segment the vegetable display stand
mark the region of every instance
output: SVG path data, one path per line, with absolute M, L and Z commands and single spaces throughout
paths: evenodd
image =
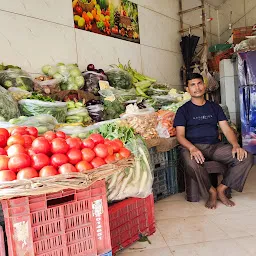
M 2 200 L 2 204 L 5 220 L 5 226 L 8 243 L 9 256 L 67 256 L 81 256 L 112 255 L 109 226 L 109 222 L 105 184 L 105 180 L 101 180 L 96 182 L 88 188 L 76 190 L 72 189 L 67 189 L 60 192 L 34 196 L 21 197 L 12 199 Z
M 146 198 L 130 198 L 109 206 L 110 231 L 112 246 L 112 250 L 113 254 L 120 250 L 129 246 L 140 239 L 143 236 L 148 236 L 153 234 L 156 230 L 155 226 L 154 207 L 153 194 L 152 194 Z
M 153 190 L 154 198 L 155 201 L 158 201 L 167 197 L 172 194 L 178 193 L 177 174 L 177 152 L 176 148 L 169 150 L 171 151 L 165 152 L 157 152 L 156 148 L 151 148 L 150 151 L 151 162 L 153 166 L 154 174 Z

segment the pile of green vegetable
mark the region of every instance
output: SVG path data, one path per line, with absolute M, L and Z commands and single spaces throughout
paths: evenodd
M 6 88 L 7 89 L 11 87 L 14 87 L 22 89 L 27 91 L 31 91 L 33 90 L 33 86 L 34 84 L 32 78 L 24 71 L 18 67 L 6 66 L 0 66 L 0 85 Z M 6 69 L 3 68 L 5 67 Z
M 87 124 L 91 122 L 91 119 L 87 110 L 84 104 L 82 102 L 66 101 L 68 110 L 66 118 L 66 123 L 80 123 Z
M 19 116 L 20 116 L 20 114 L 17 103 L 13 98 L 9 92 L 7 90 L 0 86 L 0 116 L 6 120 L 10 120 L 11 118 L 15 118 Z
M 117 65 L 110 65 L 113 67 L 118 68 L 118 69 L 129 73 L 132 78 L 132 83 L 136 89 L 136 91 L 137 95 L 146 98 L 148 98 L 147 92 L 152 83 L 156 82 L 156 80 L 145 75 L 141 74 L 131 67 L 130 60 L 127 65 L 124 65 L 119 62 L 119 64 Z M 124 87 L 123 89 L 125 89 Z
M 119 118 L 121 114 L 125 112 L 125 106 L 121 102 L 116 99 L 117 100 L 112 101 L 106 100 L 104 100 L 104 112 L 105 110 L 104 120 L 107 120 Z
M 44 74 L 52 77 L 59 80 L 61 84 L 60 85 L 62 90 L 78 90 L 83 88 L 84 86 L 84 77 L 83 77 L 81 72 L 78 67 L 77 64 L 70 64 L 66 65 L 62 63 L 58 63 L 56 66 L 46 65 L 42 67 L 42 70 Z

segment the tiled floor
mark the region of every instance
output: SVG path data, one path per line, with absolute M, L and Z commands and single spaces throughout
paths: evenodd
M 233 199 L 236 204 L 235 208 L 229 208 L 223 205 L 219 202 L 216 210 L 209 210 L 204 207 L 204 202 L 192 203 L 185 201 L 184 194 L 178 194 L 165 199 L 156 203 L 155 208 L 157 231 L 154 235 L 149 237 L 151 244 L 147 242 L 138 242 L 125 250 L 118 255 L 123 256 L 217 256 L 256 256 L 256 167 L 255 165 L 249 176 L 243 193 L 233 193 Z

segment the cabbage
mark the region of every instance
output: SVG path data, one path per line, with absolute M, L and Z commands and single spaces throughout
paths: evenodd
M 50 76 L 54 76 L 57 72 L 57 68 L 55 67 L 51 67 L 48 71 L 48 75 Z
M 71 69 L 69 73 L 70 73 L 70 75 L 74 77 L 81 76 L 81 71 L 77 68 L 73 68 L 75 69 Z
M 84 78 L 83 76 L 78 76 L 76 77 L 75 78 L 75 82 L 77 86 L 81 89 L 84 85 L 84 81 L 85 83 Z
M 53 67 L 50 65 L 44 65 L 42 68 L 42 72 L 46 75 L 48 75 L 49 70 Z
M 53 75 L 53 78 L 58 80 L 61 81 L 63 80 L 63 76 L 61 74 L 57 73 Z

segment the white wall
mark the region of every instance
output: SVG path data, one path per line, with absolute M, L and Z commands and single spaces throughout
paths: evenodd
M 219 9 L 220 36 L 221 42 L 223 43 L 229 39 L 232 34 L 232 30 L 228 30 L 228 25 L 230 22 L 230 12 L 232 11 L 231 21 L 232 25 L 232 28 L 236 28 L 240 27 L 251 26 L 255 24 L 256 22 L 256 0 L 227 0 Z
M 85 69 L 88 63 L 93 63 L 100 68 L 107 68 L 109 64 L 113 64 L 118 63 L 118 57 L 123 64 L 131 60 L 132 66 L 139 71 L 156 78 L 162 82 L 166 82 L 174 86 L 180 86 L 179 70 L 182 64 L 182 58 L 179 46 L 180 36 L 178 32 L 180 26 L 178 14 L 178 0 L 132 0 L 139 4 L 139 13 L 141 44 L 132 43 L 121 40 L 103 36 L 73 28 L 73 17 L 71 0 L 12 0 L 10 1 L 0 1 L 0 33 L 1 37 L 0 44 L 0 62 L 18 65 L 30 72 L 40 72 L 41 65 L 48 64 L 53 64 L 58 62 L 71 63 L 78 63 L 81 69 Z

